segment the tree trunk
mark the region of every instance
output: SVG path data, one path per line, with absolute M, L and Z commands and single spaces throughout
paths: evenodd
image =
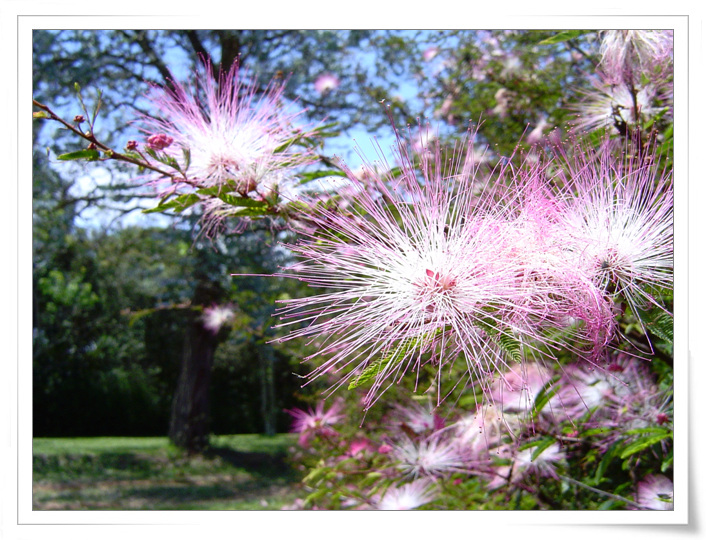
M 180 373 L 173 401 L 168 435 L 173 444 L 192 453 L 199 452 L 207 446 L 210 432 L 210 421 L 209 414 L 211 377 L 215 351 L 221 337 L 205 328 L 199 315 L 193 312 L 190 317 L 189 326 L 186 337 Z M 214 302 L 219 296 L 219 291 L 210 284 L 200 284 L 194 294 L 194 305 L 207 305 Z
M 172 411 L 169 430 L 169 437 L 174 444 L 191 452 L 197 452 L 208 446 L 209 426 L 209 400 L 211 375 L 215 350 L 217 343 L 214 335 L 203 327 L 198 320 L 191 323 L 187 337 L 182 361 L 182 365 L 172 406 Z

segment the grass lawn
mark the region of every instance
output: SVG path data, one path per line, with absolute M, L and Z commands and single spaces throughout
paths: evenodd
M 278 509 L 307 494 L 297 485 L 300 477 L 286 461 L 287 449 L 296 443 L 296 437 L 288 433 L 274 436 L 246 435 L 212 436 L 210 449 L 202 455 L 189 456 L 170 444 L 167 437 L 35 438 L 33 442 L 33 506 L 35 510 L 263 510 Z

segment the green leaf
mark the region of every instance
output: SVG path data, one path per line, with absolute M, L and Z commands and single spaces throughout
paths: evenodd
M 499 347 L 506 354 L 517 363 L 521 363 L 523 359 L 521 342 L 515 338 L 512 334 L 506 331 L 501 331 L 496 324 L 498 321 L 491 317 L 486 317 L 477 321 L 476 325 L 487 333 Z
M 227 214 L 237 217 L 247 217 L 258 218 L 273 214 L 274 213 L 266 208 L 242 208 L 234 212 Z
M 58 156 L 57 159 L 64 161 L 79 160 L 96 161 L 100 156 L 99 151 L 94 149 L 87 149 L 63 154 Z
M 266 201 L 256 200 L 246 197 L 235 196 L 230 194 L 229 191 L 222 186 L 216 186 L 209 188 L 203 188 L 196 191 L 200 195 L 216 197 L 230 205 L 236 207 L 261 208 L 267 208 L 267 204 Z
M 673 334 L 674 326 L 673 317 L 668 313 L 658 308 L 655 308 L 645 314 L 644 320 L 646 329 L 658 337 L 664 340 L 670 344 L 673 344 Z
M 517 450 L 523 450 L 531 448 L 535 448 L 531 456 L 531 461 L 535 460 L 549 447 L 557 441 L 552 437 L 545 437 L 540 440 L 536 441 L 532 441 L 520 446 Z
M 503 333 L 498 335 L 495 339 L 502 351 L 504 352 L 517 363 L 521 363 L 523 359 L 521 343 L 512 336 L 506 333 Z
M 552 37 L 546 39 L 539 42 L 540 45 L 544 45 L 561 43 L 569 40 L 574 39 L 580 36 L 589 33 L 593 32 L 589 30 L 573 30 L 569 31 L 560 32 Z
M 616 442 L 606 451 L 598 465 L 595 475 L 594 480 L 594 485 L 600 484 L 605 473 L 610 465 L 616 454 L 620 446 L 620 442 Z
M 374 378 L 386 369 L 388 365 L 392 365 L 400 363 L 409 353 L 426 341 L 431 339 L 442 332 L 442 328 L 437 328 L 436 330 L 424 336 L 408 339 L 403 339 L 392 352 L 387 353 L 377 360 L 370 363 L 348 386 L 348 391 L 356 388 Z
M 557 375 L 545 383 L 542 388 L 537 394 L 535 398 L 533 411 L 532 412 L 533 417 L 536 419 L 541 411 L 556 393 L 556 389 L 554 386 L 560 376 Z
M 661 427 L 649 427 L 645 428 L 637 428 L 629 430 L 624 433 L 627 436 L 635 435 L 656 434 L 662 434 L 669 435 L 672 433 L 669 429 Z
M 308 183 L 317 179 L 324 178 L 332 176 L 342 177 L 346 177 L 345 173 L 341 171 L 335 171 L 327 170 L 325 171 L 315 171 L 311 172 L 303 173 L 299 175 L 300 179 L 298 183 L 302 185 Z
M 186 209 L 201 201 L 201 197 L 194 193 L 181 195 L 165 203 L 161 203 L 156 207 L 151 209 L 143 210 L 143 213 L 163 212 L 172 209 L 178 213 L 182 212 Z
M 32 116 L 36 119 L 49 118 L 50 116 L 47 112 L 43 111 L 35 111 L 37 112 L 33 112 Z
M 663 433 L 657 435 L 641 438 L 625 447 L 621 453 L 619 458 L 624 459 L 653 445 L 671 436 L 669 433 Z

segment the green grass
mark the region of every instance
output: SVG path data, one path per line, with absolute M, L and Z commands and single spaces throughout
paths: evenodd
M 60 509 L 143 510 L 147 509 L 164 510 L 237 510 L 276 509 L 305 495 L 298 484 L 300 477 L 285 460 L 287 451 L 297 440 L 290 433 L 275 436 L 247 435 L 213 436 L 209 450 L 200 455 L 190 456 L 175 447 L 164 437 L 35 438 L 33 444 L 33 503 L 36 510 Z

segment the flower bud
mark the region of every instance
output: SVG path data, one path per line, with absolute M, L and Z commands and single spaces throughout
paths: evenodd
M 154 150 L 162 150 L 170 146 L 173 142 L 173 138 L 168 136 L 165 134 L 157 134 L 150 136 L 147 140 L 147 146 Z

